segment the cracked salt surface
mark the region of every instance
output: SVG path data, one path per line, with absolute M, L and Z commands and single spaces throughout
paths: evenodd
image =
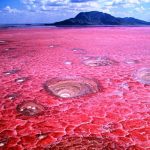
M 18 34 L 18 29 L 8 30 L 13 35 L 15 43 L 17 43 L 20 57 L 9 62 L 9 58 L 13 56 L 13 53 L 6 53 L 5 57 L 0 54 L 1 74 L 1 86 L 0 95 L 2 95 L 0 103 L 0 145 L 2 149 L 10 149 L 21 150 L 25 149 L 40 150 L 52 149 L 65 150 L 69 148 L 75 149 L 92 149 L 97 150 L 101 149 L 124 150 L 148 150 L 150 145 L 148 137 L 149 137 L 149 85 L 145 85 L 133 75 L 140 74 L 140 78 L 149 81 L 149 73 L 139 73 L 138 70 L 143 67 L 144 68 L 149 65 L 149 59 L 140 58 L 145 48 L 149 49 L 149 37 L 148 33 L 150 28 L 125 28 L 127 29 L 117 28 L 105 28 L 105 33 L 103 28 L 87 28 L 83 30 L 65 29 L 58 30 L 44 29 L 20 29 Z M 103 66 L 99 67 L 85 67 L 80 61 L 88 60 L 91 56 L 110 56 L 120 63 L 124 62 L 124 58 L 133 58 L 141 61 L 137 64 L 130 60 L 127 64 L 117 65 L 108 65 L 108 67 Z M 30 63 L 21 65 L 21 71 L 17 74 L 5 76 L 2 69 L 16 68 L 26 61 Z M 62 44 L 61 50 L 56 48 L 55 51 L 51 49 L 43 51 L 44 47 L 50 45 L 49 40 Z M 25 54 L 30 51 L 30 47 L 24 46 L 20 44 L 23 40 L 28 45 L 32 45 L 31 49 L 36 49 L 36 53 L 32 58 Z M 31 75 L 30 81 L 22 84 L 17 84 L 13 82 L 16 79 Z M 78 51 L 66 51 L 66 49 L 70 49 L 77 46 L 87 48 L 86 54 L 81 52 L 78 56 Z M 71 70 L 70 64 L 64 64 L 64 60 L 69 61 L 73 60 L 75 67 Z M 12 43 L 7 42 L 9 45 L 1 44 L 2 50 L 8 47 L 12 47 Z M 13 100 L 15 91 L 20 95 Z M 43 89 L 43 83 L 47 83 L 47 90 Z M 77 80 L 78 76 L 82 76 L 82 80 Z M 91 36 L 86 36 L 90 34 L 95 41 L 91 40 Z M 51 81 L 56 76 L 57 80 Z M 126 35 L 127 39 L 121 39 Z M 113 92 L 114 95 L 110 96 L 108 95 Z M 77 40 L 72 39 L 73 35 Z M 60 34 L 64 37 L 60 39 Z M 22 78 L 18 83 L 22 83 Z M 5 143 L 4 138 L 8 139 Z M 4 39 L 7 39 L 7 33 Z M 42 40 L 43 37 L 48 40 Z M 63 61 L 59 58 L 65 58 Z M 39 37 L 39 32 L 42 36 Z M 54 37 L 51 39 L 51 34 Z

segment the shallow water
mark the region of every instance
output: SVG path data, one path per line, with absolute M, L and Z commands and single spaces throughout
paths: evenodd
M 55 149 L 62 150 L 97 150 L 106 149 L 123 150 L 130 149 L 147 150 L 150 148 L 149 135 L 150 125 L 149 110 L 150 91 L 149 84 L 150 52 L 150 46 L 149 42 L 150 36 L 150 28 L 146 27 L 114 27 L 100 27 L 84 28 L 20 28 L 0 29 L 0 95 L 1 99 L 0 104 L 0 148 L 8 150 L 11 149 L 20 150 L 25 149 L 40 150 L 44 149 L 55 150 Z M 83 62 L 87 61 L 95 65 L 88 65 Z M 146 69 L 146 74 L 140 72 L 143 68 Z M 90 58 L 96 58 L 96 62 L 91 61 Z M 46 84 L 46 88 L 44 87 L 48 80 L 51 84 Z M 108 58 L 106 59 L 98 59 L 100 58 Z

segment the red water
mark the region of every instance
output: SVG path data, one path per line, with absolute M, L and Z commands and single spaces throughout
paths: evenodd
M 135 80 L 134 75 L 136 71 L 141 68 L 148 68 L 150 64 L 150 27 L 110 27 L 104 28 L 28 28 L 0 29 L 0 121 L 0 149 L 9 150 L 85 150 L 146 150 L 150 149 L 150 90 L 149 85 L 145 85 Z M 102 89 L 97 93 L 82 96 L 75 98 L 62 98 L 52 95 L 45 90 L 43 86 L 46 81 L 56 77 L 63 78 L 75 78 L 79 76 L 90 78 L 95 78 Z M 107 56 L 119 63 L 113 65 L 94 67 L 84 65 L 83 60 L 87 56 Z M 32 105 L 38 105 L 38 110 L 31 115 L 30 112 L 22 113 L 21 109 L 28 102 Z M 139 63 L 127 63 L 130 61 L 134 61 Z

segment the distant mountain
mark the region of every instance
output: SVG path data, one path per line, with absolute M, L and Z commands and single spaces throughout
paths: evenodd
M 87 25 L 150 25 L 150 22 L 148 22 L 141 20 L 130 17 L 121 18 L 112 16 L 112 15 L 105 13 L 96 11 L 93 11 L 89 12 L 82 12 L 80 13 L 74 18 L 67 19 L 63 21 L 57 22 L 50 25 L 63 26 L 71 26 L 76 25 L 76 26 L 80 25 L 78 26 Z

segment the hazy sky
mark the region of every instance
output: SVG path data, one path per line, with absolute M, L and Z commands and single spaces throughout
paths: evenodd
M 148 21 L 150 21 L 150 0 L 0 0 L 0 24 L 11 23 L 49 23 L 62 20 L 68 18 L 73 17 L 77 14 L 82 11 L 94 11 L 92 10 L 101 11 L 107 13 L 109 13 L 117 17 L 133 17 L 141 19 Z

